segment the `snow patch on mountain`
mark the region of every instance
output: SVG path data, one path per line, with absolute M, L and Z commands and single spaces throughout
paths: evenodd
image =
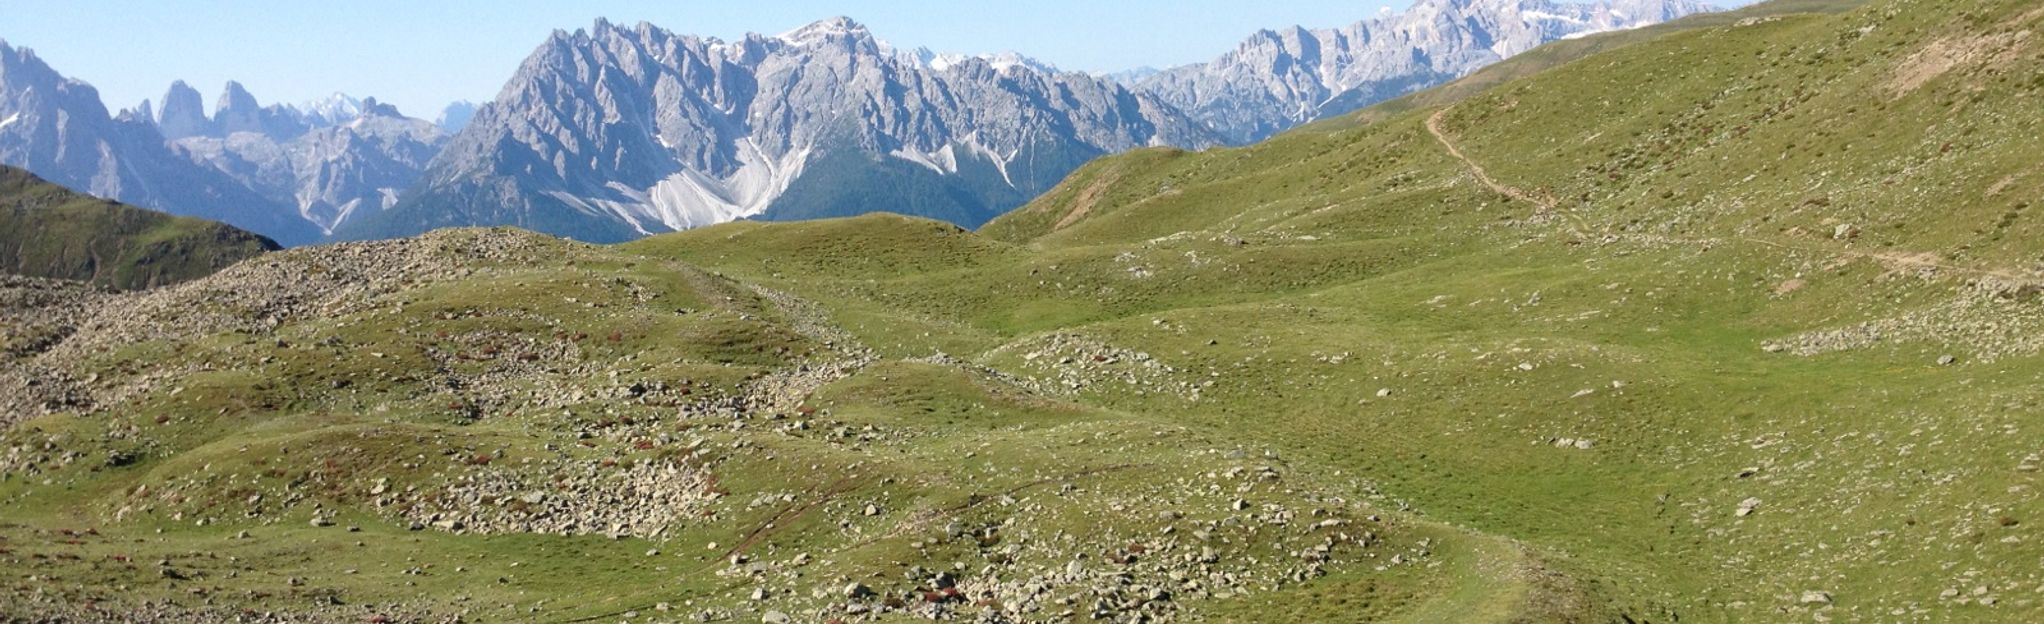
M 362 100 L 343 93 L 336 92 L 323 98 L 309 101 L 297 106 L 297 110 L 309 117 L 313 117 L 325 124 L 314 123 L 314 125 L 335 125 L 342 124 L 360 117 L 364 111 Z
M 777 39 L 794 46 L 809 46 L 824 42 L 833 38 L 860 37 L 867 36 L 868 32 L 865 26 L 847 17 L 840 16 L 820 21 L 780 35 Z
M 1043 73 L 1056 73 L 1060 70 L 1051 64 L 1011 51 L 987 54 L 936 53 L 924 48 L 916 51 L 913 56 L 917 64 L 934 71 L 946 71 L 973 61 L 984 61 L 998 72 L 1005 73 L 1014 69 L 1021 68 Z
M 589 214 L 613 216 L 626 222 L 643 235 L 698 228 L 760 215 L 802 175 L 814 151 L 807 149 L 794 150 L 778 158 L 767 154 L 753 139 L 740 140 L 738 158 L 742 165 L 730 176 L 718 178 L 693 170 L 683 170 L 647 189 L 640 190 L 613 183 L 608 187 L 619 199 L 584 197 L 561 191 L 551 191 L 547 195 Z
M 937 173 L 946 175 L 958 173 L 958 163 L 955 145 L 947 145 L 933 152 L 926 152 L 908 148 L 895 149 L 890 155 L 928 168 Z

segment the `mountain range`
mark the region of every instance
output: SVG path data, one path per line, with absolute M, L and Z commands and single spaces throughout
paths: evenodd
M 168 90 L 158 124 L 175 149 L 193 162 L 217 170 L 274 203 L 295 209 L 297 216 L 328 234 L 360 211 L 375 212 L 391 207 L 401 192 L 415 184 L 424 168 L 439 152 L 448 137 L 442 124 L 404 117 L 396 108 L 371 98 L 358 100 L 340 93 L 302 108 L 283 105 L 262 106 L 240 83 L 228 83 L 210 119 L 200 112 L 198 91 L 178 81 Z M 147 112 L 148 101 L 138 109 Z
M 29 50 L 14 48 L 0 41 L 0 164 L 22 168 L 68 188 L 137 206 L 220 221 L 266 235 L 288 246 L 318 241 L 321 234 L 313 224 L 221 172 L 195 163 L 175 150 L 145 111 L 127 111 L 117 117 L 109 113 L 92 86 L 60 75 Z
M 837 17 L 776 37 L 754 35 L 732 42 L 678 35 L 646 24 L 626 28 L 600 20 L 590 31 L 558 32 L 523 65 L 497 100 L 483 109 L 429 168 L 424 185 L 352 235 L 373 238 L 407 235 L 450 225 L 510 224 L 597 241 L 617 241 L 744 218 L 778 220 L 838 216 L 881 210 L 931 216 L 974 227 L 1046 190 L 1072 169 L 1098 156 L 1148 146 L 1208 147 L 1219 141 L 1154 98 L 1084 74 L 1047 71 L 1036 65 L 894 51 L 853 20 Z
M 1161 146 L 1192 150 L 1253 142 L 1289 128 L 1431 86 L 1553 40 L 1655 23 L 1709 8 L 1690 0 L 1606 0 L 1590 4 L 1537 0 L 1420 0 L 1411 8 L 1338 29 L 1261 31 L 1209 64 L 1098 76 L 1068 71 L 1014 53 L 974 56 L 895 48 L 847 17 L 825 20 L 779 36 L 749 35 L 733 42 L 599 20 L 591 29 L 556 32 L 526 59 L 492 103 L 451 105 L 432 121 L 406 117 L 387 105 L 339 94 L 301 105 L 263 104 L 239 84 L 229 82 L 209 115 L 197 90 L 175 82 L 162 99 L 111 115 L 88 85 L 62 77 L 27 51 L 3 48 L 10 59 L 0 84 L 0 160 L 85 192 L 166 211 L 219 219 L 295 245 L 323 240 L 388 238 L 459 225 L 514 225 L 589 241 L 619 241 L 739 219 L 795 220 L 891 211 L 976 227 L 1042 193 L 1086 161 L 1108 154 Z
M 1303 123 L 1344 113 L 1453 80 L 1481 68 L 1552 41 L 1655 24 L 1712 9 L 1710 5 L 1693 0 L 1611 0 L 1589 3 L 1548 0 L 1423 0 L 1405 12 L 1390 13 L 1337 29 L 1292 28 L 1259 31 L 1232 51 L 1211 62 L 1127 77 L 1134 89 L 1157 96 L 1213 130 L 1231 144 L 1250 144 Z

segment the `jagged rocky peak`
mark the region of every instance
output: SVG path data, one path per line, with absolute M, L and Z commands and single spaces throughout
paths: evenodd
M 41 63 L 31 48 L 15 48 L 5 40 L 0 38 L 0 80 L 7 80 L 10 74 L 21 72 Z
M 156 123 L 153 102 L 148 99 L 144 99 L 132 109 L 124 109 L 116 116 L 118 121 L 139 123 L 152 125 Z
M 172 83 L 163 98 L 163 103 L 158 119 L 159 127 L 167 140 L 175 140 L 196 136 L 213 135 L 212 121 L 205 113 L 202 94 L 181 79 Z
M 216 101 L 214 119 L 223 133 L 232 134 L 238 132 L 260 132 L 262 128 L 261 119 L 261 106 L 258 100 L 239 83 L 235 81 L 228 81 L 225 86 L 223 93 Z
M 404 116 L 395 105 L 381 102 L 372 96 L 360 101 L 360 111 L 358 117 L 377 117 L 404 118 Z
M 297 108 L 305 115 L 308 126 L 323 127 L 344 124 L 363 114 L 363 101 L 345 93 L 335 92 L 325 97 L 307 102 Z
M 72 104 L 90 108 L 104 115 L 105 107 L 99 100 L 97 91 L 88 84 L 64 77 L 49 66 L 31 48 L 10 46 L 4 39 L 0 39 L 0 97 L 0 111 L 14 110 L 12 114 L 0 112 L 0 120 L 19 115 Z M 17 125 L 22 118 L 16 117 Z

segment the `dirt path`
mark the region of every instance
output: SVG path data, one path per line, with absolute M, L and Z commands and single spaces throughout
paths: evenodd
M 1425 122 L 1426 129 L 1445 149 L 1451 156 L 1465 165 L 1481 183 L 1495 192 L 1513 199 L 1533 204 L 1543 211 L 1554 210 L 1553 204 L 1535 197 L 1514 187 L 1506 185 L 1496 180 L 1481 165 L 1470 158 L 1450 139 L 1441 126 L 1446 115 L 1451 112 L 1453 108 L 1444 108 L 1431 115 Z
M 1443 127 L 1444 118 L 1454 109 L 1450 107 L 1437 111 L 1426 119 L 1425 127 L 1450 156 L 1463 164 L 1481 184 L 1496 193 L 1514 200 L 1535 205 L 1537 214 L 1558 214 L 1564 217 L 1572 234 L 1579 238 L 1613 240 L 1629 238 L 1643 242 L 1662 244 L 1714 245 L 1731 240 L 1772 248 L 1844 259 L 1873 261 L 1895 270 L 1934 269 L 2006 280 L 2024 281 L 2034 279 L 2016 271 L 1987 269 L 1941 263 L 1931 253 L 1887 252 L 1864 252 L 1804 246 L 1747 236 L 1738 236 L 1728 239 L 1712 238 L 1690 239 L 1651 235 L 1613 233 L 1607 229 L 1590 227 L 1580 216 L 1561 210 L 1553 200 L 1504 183 L 1493 177 L 1482 165 L 1471 158 L 1453 141 Z

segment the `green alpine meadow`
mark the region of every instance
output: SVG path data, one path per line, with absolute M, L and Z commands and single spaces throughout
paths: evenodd
M 375 228 L 463 224 L 404 238 L 281 248 L 258 233 L 79 196 L 12 168 L 0 173 L 0 282 L 0 622 L 1384 622 L 1389 623 L 2044 622 L 2044 212 L 2044 5 L 2032 0 L 1774 0 L 1630 28 L 1559 37 L 1430 89 L 1411 89 L 1247 143 L 1226 139 L 1221 112 L 1185 126 L 1217 138 L 1110 150 L 1034 137 L 1048 163 L 1077 167 L 1039 195 L 1021 196 L 1026 161 L 909 147 L 827 151 L 759 218 L 659 228 L 625 204 L 573 198 L 574 161 L 560 183 L 442 176 L 444 155 L 411 187 L 442 203 L 575 207 L 501 222 L 465 222 L 410 198 L 353 210 Z M 521 133 L 472 130 L 511 116 L 508 94 L 451 139 L 449 150 L 509 145 Z M 1109 86 L 1129 110 L 1215 112 L 1134 87 Z M 1019 93 L 1032 69 L 968 60 L 941 75 L 985 72 Z M 489 176 L 557 166 L 503 155 Z M 804 37 L 853 42 L 835 31 L 751 42 L 766 51 Z M 555 237 L 600 227 L 604 245 Z M 912 211 L 869 200 L 895 190 Z

